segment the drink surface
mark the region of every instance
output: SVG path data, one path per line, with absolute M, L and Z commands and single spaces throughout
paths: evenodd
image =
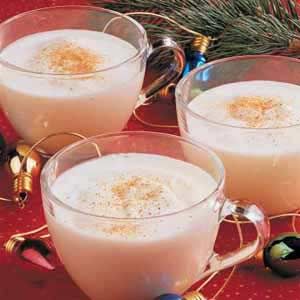
M 300 87 L 292 84 L 269 81 L 244 81 L 222 85 L 204 92 L 197 96 L 189 105 L 190 109 L 207 119 L 216 122 L 231 126 L 251 128 L 272 128 L 285 127 L 293 125 L 300 124 Z
M 105 217 L 122 218 L 139 218 L 156 217 L 180 211 L 192 206 L 209 196 L 216 188 L 216 181 L 207 173 L 198 167 L 182 161 L 163 156 L 147 154 L 131 153 L 127 154 L 116 154 L 104 156 L 78 165 L 65 172 L 56 179 L 52 189 L 57 198 L 66 204 L 83 212 Z M 118 226 L 114 225 L 103 228 L 105 234 L 127 235 L 138 235 L 140 231 L 133 232 L 138 228 L 130 225 Z M 60 216 L 64 221 L 73 223 L 73 219 L 66 216 Z M 153 234 L 154 228 L 150 227 Z M 100 229 L 98 224 L 96 231 Z M 143 235 L 148 233 L 143 231 Z M 147 226 L 143 228 L 147 230 Z
M 189 129 L 189 134 L 195 139 L 203 142 L 211 147 L 226 151 L 233 151 L 238 154 L 249 155 L 269 155 L 280 152 L 291 152 L 300 151 L 300 146 L 298 140 L 295 135 L 296 129 L 286 130 L 285 127 L 287 127 L 300 124 L 300 87 L 296 85 L 286 83 L 269 81 L 247 81 L 223 85 L 204 92 L 199 95 L 189 103 L 189 108 L 203 118 L 199 120 L 194 117 L 187 118 L 187 125 Z M 205 121 L 207 120 L 212 121 L 211 123 Z M 228 126 L 219 126 L 223 124 Z
M 84 88 L 94 89 L 99 88 L 99 84 L 104 89 L 112 85 L 117 79 L 121 80 L 125 76 L 130 76 L 130 67 L 119 72 L 101 72 L 97 74 L 97 71 L 107 69 L 120 64 L 137 54 L 137 49 L 127 42 L 115 36 L 101 32 L 86 30 L 64 29 L 66 30 L 56 30 L 38 33 L 26 36 L 12 43 L 2 50 L 0 57 L 4 60 L 11 64 L 28 71 L 45 74 L 68 75 L 92 73 L 93 75 L 77 82 L 77 85 L 67 80 L 63 81 L 49 77 L 47 81 L 43 81 L 42 86 L 34 85 L 33 87 L 34 82 L 28 77 L 18 77 L 17 82 L 10 82 L 4 78 L 5 83 L 11 87 L 26 92 L 36 94 L 69 97 L 88 93 Z M 129 74 L 125 74 L 127 69 Z M 111 77 L 113 73 L 114 78 Z

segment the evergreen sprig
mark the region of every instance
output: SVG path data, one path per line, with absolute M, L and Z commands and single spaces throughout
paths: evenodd
M 285 4 L 280 0 L 122 0 L 115 2 L 104 0 L 93 0 L 94 4 L 122 12 L 149 11 L 158 13 L 172 18 L 181 24 L 192 30 L 213 38 L 215 42 L 211 44 L 208 53 L 209 59 L 213 59 L 237 55 L 274 53 L 285 55 L 300 56 L 300 48 L 294 47 L 300 44 L 296 42 L 300 40 L 300 21 L 298 15 L 298 6 L 295 0 L 283 0 Z M 143 23 L 149 34 L 152 38 L 157 38 L 163 35 L 167 35 L 171 37 L 184 47 L 189 48 L 194 36 L 158 19 L 142 17 L 138 20 Z M 292 51 L 288 51 L 291 45 L 293 45 Z
M 264 15 L 260 17 L 256 16 L 244 16 L 237 19 L 235 26 L 231 26 L 226 30 L 224 32 L 221 39 L 214 44 L 210 51 L 210 59 L 216 59 L 214 58 L 233 56 L 240 53 L 244 55 L 265 54 L 267 53 L 272 54 L 284 54 L 291 44 L 289 43 L 295 39 L 299 39 L 298 35 L 291 31 L 287 24 L 280 22 L 277 18 L 272 15 Z

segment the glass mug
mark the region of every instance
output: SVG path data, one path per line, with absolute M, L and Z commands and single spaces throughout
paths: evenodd
M 146 33 L 143 27 L 133 19 L 123 14 L 101 8 L 85 6 L 66 6 L 45 8 L 27 12 L 14 17 L 0 24 L 0 103 L 8 118 L 18 133 L 27 143 L 32 144 L 47 135 L 63 131 L 74 132 L 89 136 L 123 130 L 135 107 L 143 104 L 158 91 L 180 76 L 183 68 L 185 59 L 184 52 L 176 43 L 166 37 L 149 46 Z M 32 34 L 65 29 L 87 30 L 106 33 L 127 42 L 137 50 L 135 54 L 120 63 L 92 72 L 79 71 L 75 74 L 48 73 L 38 72 L 25 68 L 10 63 L 1 56 L 1 51 L 17 40 Z M 173 53 L 170 65 L 163 73 L 142 89 L 147 60 L 153 60 L 159 52 L 169 50 Z M 47 152 L 53 152 L 63 145 L 70 143 L 69 137 L 61 136 L 42 145 Z
M 215 61 L 193 71 L 177 85 L 176 96 L 177 114 L 181 135 L 205 145 L 217 153 L 224 164 L 226 172 L 226 178 L 225 195 L 233 199 L 243 199 L 260 205 L 269 216 L 288 212 L 298 209 L 300 205 L 300 140 L 298 139 L 300 124 L 275 128 L 251 128 L 231 126 L 209 120 L 192 111 L 189 107 L 189 103 L 198 95 L 213 88 L 230 83 L 253 80 L 266 80 L 292 84 L 300 86 L 300 60 L 292 58 L 266 55 L 227 58 Z
M 251 257 L 262 249 L 269 236 L 269 223 L 263 212 L 257 206 L 227 199 L 223 196 L 224 168 L 219 158 L 212 152 L 206 148 L 177 136 L 147 132 L 123 132 L 97 136 L 76 143 L 66 147 L 53 156 L 43 168 L 41 176 L 41 187 L 44 211 L 51 236 L 60 258 L 70 275 L 80 288 L 93 300 L 116 299 L 132 300 L 137 299 L 151 300 L 164 293 L 182 293 L 196 281 L 214 272 L 237 264 Z M 217 183 L 216 188 L 193 205 L 172 213 L 159 216 L 139 218 L 116 218 L 84 212 L 56 197 L 52 191 L 52 185 L 59 176 L 71 168 L 99 157 L 99 151 L 102 156 L 123 153 L 147 153 L 175 159 L 195 165 L 208 173 Z M 216 254 L 213 250 L 220 222 L 230 214 L 246 217 L 255 225 L 258 235 L 256 240 L 237 250 L 223 256 Z M 108 237 L 102 234 L 108 226 L 133 226 L 138 229 L 134 237 Z M 152 230 L 156 226 L 150 237 L 143 235 L 143 231 Z M 65 222 L 65 217 L 73 222 Z

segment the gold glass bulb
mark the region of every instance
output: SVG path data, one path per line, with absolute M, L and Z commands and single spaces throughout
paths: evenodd
M 9 154 L 8 163 L 7 161 L 9 171 L 13 174 L 13 201 L 20 205 L 20 207 L 24 207 L 24 203 L 25 203 L 29 195 L 32 191 L 33 177 L 39 175 L 41 168 L 41 158 L 38 152 L 34 150 L 27 156 L 31 147 L 23 142 L 17 143 L 16 149 Z M 22 169 L 21 170 L 22 160 L 26 159 Z

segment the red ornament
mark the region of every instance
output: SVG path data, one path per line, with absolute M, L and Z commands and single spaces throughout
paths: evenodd
M 10 254 L 15 253 L 16 255 L 29 262 L 42 267 L 48 270 L 54 270 L 55 268 L 49 261 L 49 257 L 51 253 L 50 249 L 43 240 L 39 239 L 27 239 L 23 237 L 13 237 L 5 243 L 5 248 L 6 252 Z

